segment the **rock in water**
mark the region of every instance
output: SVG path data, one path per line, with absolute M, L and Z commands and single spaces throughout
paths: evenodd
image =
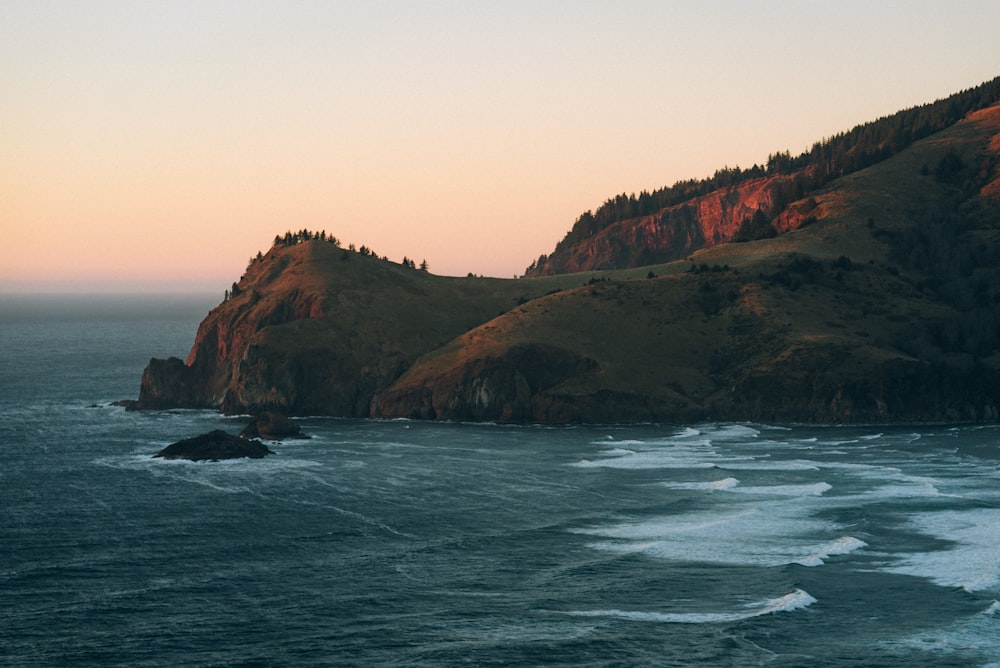
M 166 459 L 185 459 L 193 461 L 218 460 L 240 458 L 250 458 L 257 459 L 273 453 L 262 442 L 238 437 L 221 430 L 214 430 L 208 433 L 179 441 L 168 446 L 153 456 Z
M 263 438 L 271 440 L 279 440 L 285 438 L 296 438 L 301 437 L 301 428 L 297 423 L 283 415 L 269 411 L 265 411 L 259 414 L 239 435 L 243 438 Z

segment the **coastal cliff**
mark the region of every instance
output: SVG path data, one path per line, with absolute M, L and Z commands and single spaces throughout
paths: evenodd
M 810 218 L 799 208 L 784 211 L 785 204 L 795 190 L 795 177 L 790 174 L 753 179 L 743 184 L 723 188 L 652 214 L 618 222 L 571 246 L 561 252 L 554 253 L 531 269 L 529 276 L 541 276 L 597 270 L 607 270 L 663 263 L 685 258 L 697 250 L 736 241 L 745 241 L 795 230 Z
M 230 295 L 203 320 L 187 359 L 152 360 L 143 375 L 137 409 L 159 409 L 171 407 L 216 408 L 231 414 L 276 411 L 285 414 L 319 414 L 368 417 L 372 397 L 387 387 L 423 354 L 442 345 L 471 328 L 552 287 L 546 282 L 524 285 L 517 282 L 482 278 L 461 279 L 442 277 L 319 240 L 308 240 L 290 245 L 277 244 L 252 262 Z
M 229 413 L 325 414 L 338 416 L 543 423 L 720 420 L 843 423 L 996 421 L 1000 396 L 1000 106 L 989 107 L 879 163 L 840 178 L 787 204 L 768 222 L 771 232 L 735 244 L 734 238 L 757 213 L 774 207 L 783 178 L 754 179 L 631 222 L 628 233 L 611 225 L 565 267 L 612 261 L 605 251 L 617 243 L 628 249 L 626 268 L 507 280 L 441 277 L 312 237 L 291 245 L 277 244 L 253 262 L 227 299 L 204 319 L 187 360 L 152 360 L 143 378 L 137 408 L 210 407 Z M 682 258 L 650 265 L 642 259 L 660 251 Z

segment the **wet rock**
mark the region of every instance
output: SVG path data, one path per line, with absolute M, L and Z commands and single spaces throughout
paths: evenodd
M 303 437 L 300 426 L 294 421 L 279 413 L 266 411 L 261 413 L 241 432 L 240 436 L 247 439 L 260 438 L 271 440 L 280 440 L 286 438 L 299 438 Z
M 274 453 L 265 445 L 259 441 L 235 436 L 221 430 L 214 430 L 208 433 L 179 441 L 168 446 L 153 456 L 166 459 L 185 459 L 193 461 L 216 461 L 225 459 L 246 458 L 258 459 Z

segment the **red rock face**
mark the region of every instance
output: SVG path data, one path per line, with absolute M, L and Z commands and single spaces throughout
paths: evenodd
M 791 231 L 798 228 L 808 216 L 802 215 L 778 216 L 795 195 L 795 175 L 780 175 L 751 180 L 738 186 L 721 189 L 709 194 L 663 210 L 653 215 L 618 222 L 563 251 L 557 251 L 529 275 L 538 276 L 606 269 L 619 269 L 682 259 L 698 249 L 761 235 Z M 770 233 L 765 229 L 750 229 L 755 218 L 770 221 Z

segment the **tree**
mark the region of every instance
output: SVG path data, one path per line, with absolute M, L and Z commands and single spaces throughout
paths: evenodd
M 421 262 L 420 266 L 420 270 L 426 272 L 428 271 L 428 264 L 426 260 L 425 259 Z

